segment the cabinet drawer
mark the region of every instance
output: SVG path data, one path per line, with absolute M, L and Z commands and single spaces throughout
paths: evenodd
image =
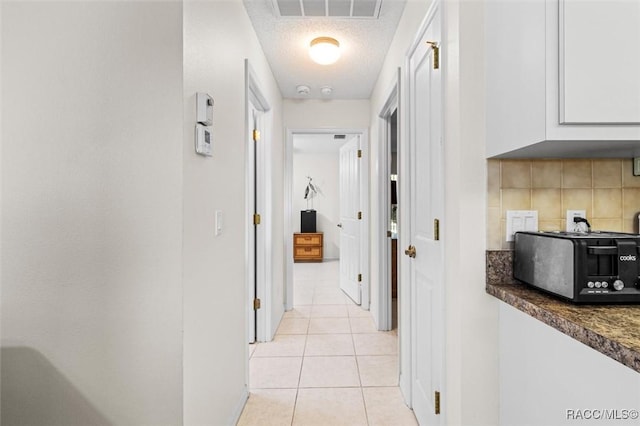
M 294 246 L 322 246 L 322 235 L 312 234 L 310 235 L 295 235 L 294 240 Z
M 297 259 L 303 259 L 307 258 L 320 259 L 322 258 L 322 247 L 295 247 L 294 257 Z

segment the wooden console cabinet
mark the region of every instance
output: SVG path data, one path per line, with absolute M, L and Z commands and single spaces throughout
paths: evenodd
M 294 233 L 293 238 L 293 248 L 294 262 L 309 261 L 322 262 L 323 258 L 323 233 Z

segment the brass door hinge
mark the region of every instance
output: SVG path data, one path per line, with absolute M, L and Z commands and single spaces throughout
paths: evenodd
M 362 150 L 359 149 L 357 152 L 357 156 L 358 158 L 362 158 Z
M 440 239 L 440 230 L 439 219 L 435 218 L 437 219 L 434 219 L 433 231 L 434 233 L 434 239 L 435 241 L 439 241 Z
M 362 274 L 358 274 L 358 282 L 362 282 Z
M 253 224 L 255 225 L 259 225 L 261 222 L 261 218 L 260 214 L 257 214 L 257 213 L 253 215 Z
M 429 44 L 433 51 L 433 69 L 439 69 L 439 46 L 437 42 L 433 41 L 426 41 L 427 44 Z
M 440 393 L 439 391 L 435 391 L 434 396 L 434 410 L 436 415 L 439 415 L 440 413 Z
M 258 141 L 260 140 L 260 131 L 258 130 L 253 130 L 253 135 L 252 133 L 253 140 L 257 142 Z
M 253 309 L 256 310 L 260 309 L 261 307 L 261 302 L 259 298 L 255 298 L 253 302 Z
M 361 220 L 362 218 L 362 213 L 360 210 L 358 213 L 358 219 Z

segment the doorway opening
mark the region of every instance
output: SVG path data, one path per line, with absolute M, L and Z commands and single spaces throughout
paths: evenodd
M 388 277 L 390 282 L 391 300 L 391 329 L 397 329 L 399 324 L 398 317 L 398 235 L 399 231 L 398 226 L 398 211 L 399 203 L 397 186 L 398 176 L 398 111 L 396 107 L 389 118 L 389 149 L 390 153 L 389 176 L 389 201 L 388 205 L 389 213 L 389 230 L 388 234 L 391 240 L 390 265 L 390 270 Z
M 399 184 L 401 180 L 399 162 L 399 152 L 400 148 L 399 131 L 400 107 L 399 103 L 400 69 L 399 69 L 388 93 L 387 98 L 379 114 L 379 131 L 380 137 L 378 147 L 379 168 L 378 193 L 378 211 L 379 218 L 376 229 L 379 263 L 378 270 L 379 282 L 377 315 L 375 315 L 379 330 L 390 330 L 397 329 L 400 322 L 397 315 L 400 311 L 398 304 L 399 296 L 398 284 L 399 272 L 398 242 L 400 233 L 399 208 Z
M 285 218 L 286 310 L 293 309 L 297 297 L 299 303 L 305 299 L 304 295 L 296 295 L 294 288 L 294 262 L 333 260 L 339 261 L 340 287 L 355 303 L 368 311 L 370 300 L 369 288 L 368 227 L 369 220 L 368 201 L 368 151 L 367 131 L 359 129 L 288 130 L 286 144 L 285 181 Z

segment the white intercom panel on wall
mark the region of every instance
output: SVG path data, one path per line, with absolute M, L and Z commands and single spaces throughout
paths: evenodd
M 201 155 L 208 156 L 212 156 L 212 142 L 211 133 L 208 128 L 201 124 L 196 124 L 196 133 L 195 137 L 196 141 L 195 146 L 196 152 Z
M 209 95 L 205 93 L 198 92 L 196 95 L 196 101 L 197 107 L 196 116 L 196 121 L 206 126 L 211 126 L 213 122 L 213 107 L 214 103 L 213 98 Z

